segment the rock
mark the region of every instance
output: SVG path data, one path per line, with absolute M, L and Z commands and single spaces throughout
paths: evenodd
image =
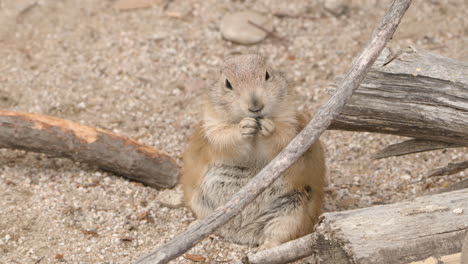
M 342 0 L 324 0 L 322 3 L 324 9 L 332 14 L 336 16 L 340 16 L 343 15 L 347 12 L 349 8 L 347 4 L 345 3 L 348 1 Z
M 231 41 L 242 44 L 248 45 L 257 43 L 265 39 L 268 34 L 266 30 L 271 32 L 273 29 L 273 25 L 272 20 L 265 16 L 256 12 L 250 11 L 242 11 L 240 12 L 232 13 L 228 14 L 222 19 L 220 27 L 221 32 L 224 38 Z M 249 21 L 264 28 L 265 30 L 263 30 L 256 26 L 249 23 Z
M 160 203 L 162 205 L 171 208 L 178 208 L 182 206 L 183 206 L 183 195 L 182 191 L 179 186 L 178 188 L 162 190 L 158 194 L 157 199 Z

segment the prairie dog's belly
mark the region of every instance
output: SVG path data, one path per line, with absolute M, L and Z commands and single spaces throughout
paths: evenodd
M 248 244 L 254 246 L 263 244 L 265 240 L 264 230 L 270 225 L 274 224 L 275 219 L 292 214 L 296 210 L 301 210 L 306 203 L 310 203 L 312 196 L 312 190 L 309 186 L 299 190 L 290 190 L 281 177 L 276 181 L 241 212 L 220 229 L 220 234 L 227 239 L 237 243 Z M 239 166 L 219 165 L 215 165 L 209 168 L 204 178 L 199 187 L 200 189 L 193 198 L 192 203 L 192 208 L 199 218 L 204 218 L 210 213 L 218 207 L 223 205 L 249 181 L 259 170 Z

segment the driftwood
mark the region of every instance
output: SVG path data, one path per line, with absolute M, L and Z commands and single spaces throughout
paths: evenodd
M 409 48 L 396 56 L 392 56 L 388 51 L 382 54 L 364 80 L 360 87 L 340 114 L 333 122 L 329 129 L 376 132 L 427 140 L 438 141 L 468 146 L 468 63 L 447 58 L 413 48 Z
M 260 252 L 244 258 L 243 262 L 252 264 L 263 263 L 284 263 L 295 260 L 296 258 L 286 259 L 290 254 L 277 254 L 277 252 L 295 251 L 299 250 L 302 256 L 314 254 L 319 263 L 349 264 L 353 263 L 366 264 L 397 264 L 423 260 L 431 256 L 438 257 L 457 253 L 461 251 L 463 238 L 468 228 L 468 188 L 453 192 L 420 197 L 412 201 L 339 212 L 326 213 L 321 216 L 321 221 L 314 233 L 272 249 Z
M 136 263 L 165 263 L 182 254 L 235 216 L 248 204 L 269 186 L 307 150 L 319 137 L 341 111 L 348 100 L 364 78 L 366 74 L 392 36 L 410 4 L 411 0 L 394 1 L 379 26 L 374 32 L 370 41 L 364 50 L 355 60 L 351 69 L 341 83 L 338 90 L 326 104 L 320 108 L 317 114 L 289 145 L 245 186 L 225 205 L 219 208 L 207 217 L 190 227 L 184 232 L 147 255 L 139 259 Z
M 4 111 L 0 111 L 0 148 L 18 149 L 43 153 L 58 157 L 65 157 L 77 161 L 91 164 L 103 169 L 153 187 L 164 188 L 171 188 L 177 183 L 178 167 L 174 160 L 166 154 L 130 139 L 102 129 L 82 125 L 69 121 L 49 116 L 34 114 Z

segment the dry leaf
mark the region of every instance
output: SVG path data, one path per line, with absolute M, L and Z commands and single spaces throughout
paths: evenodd
M 207 259 L 205 257 L 200 255 L 192 254 L 187 253 L 187 254 L 184 255 L 184 259 L 185 258 L 192 261 L 197 262 L 203 262 Z
M 128 10 L 144 8 L 148 8 L 160 1 L 158 0 L 118 0 L 114 5 L 113 7 L 116 9 L 121 10 Z
M 148 211 L 143 211 L 145 212 L 140 213 L 137 218 L 137 220 L 145 220 L 150 223 L 154 223 L 154 221 L 149 215 Z
M 64 258 L 64 254 L 56 254 L 55 259 L 60 260 L 62 260 Z
M 96 237 L 97 237 L 99 236 L 97 232 L 94 230 L 84 230 L 80 231 L 84 234 L 89 235 Z
M 125 242 L 130 242 L 134 240 L 135 238 L 131 236 L 125 236 L 119 239 L 122 241 Z
M 143 220 L 147 218 L 148 216 L 148 211 L 144 211 L 138 215 L 137 219 L 139 220 Z
M 130 183 L 136 186 L 144 186 L 142 183 L 138 182 L 130 181 Z

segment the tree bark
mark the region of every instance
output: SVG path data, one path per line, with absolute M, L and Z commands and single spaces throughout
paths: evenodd
M 57 157 L 65 157 L 77 161 L 95 165 L 100 168 L 145 184 L 149 186 L 160 188 L 172 188 L 177 183 L 178 167 L 174 159 L 164 153 L 130 139 L 102 129 L 82 125 L 69 121 L 49 116 L 34 114 L 4 111 L 0 111 L 0 148 L 17 149 L 43 153 Z
M 457 191 L 420 197 L 410 201 L 339 212 L 326 213 L 321 216 L 321 221 L 314 233 L 274 248 L 245 257 L 243 263 L 257 264 L 262 263 L 285 263 L 296 260 L 297 258 L 286 258 L 295 254 L 277 254 L 287 249 L 293 252 L 300 252 L 300 256 L 316 254 L 314 258 L 320 263 L 349 264 L 400 264 L 423 260 L 432 256 L 437 257 L 461 252 L 463 238 L 468 228 L 468 189 Z
M 427 140 L 431 140 L 468 146 L 468 62 L 459 61 L 410 48 L 393 56 L 386 50 L 377 61 L 349 102 L 337 118 L 333 122 L 329 129 L 373 132 L 398 135 Z
M 342 109 L 364 78 L 366 74 L 392 36 L 411 2 L 410 0 L 395 0 L 388 11 L 368 44 L 361 54 L 357 57 L 350 71 L 344 78 L 337 93 L 323 106 L 319 110 L 317 114 L 301 132 L 292 140 L 290 144 L 230 200 L 227 204 L 219 208 L 207 217 L 192 226 L 184 232 L 147 255 L 141 258 L 136 262 L 141 264 L 158 263 L 166 263 L 190 249 L 205 237 L 230 220 L 269 186 L 309 148 L 329 126 L 331 122 Z

